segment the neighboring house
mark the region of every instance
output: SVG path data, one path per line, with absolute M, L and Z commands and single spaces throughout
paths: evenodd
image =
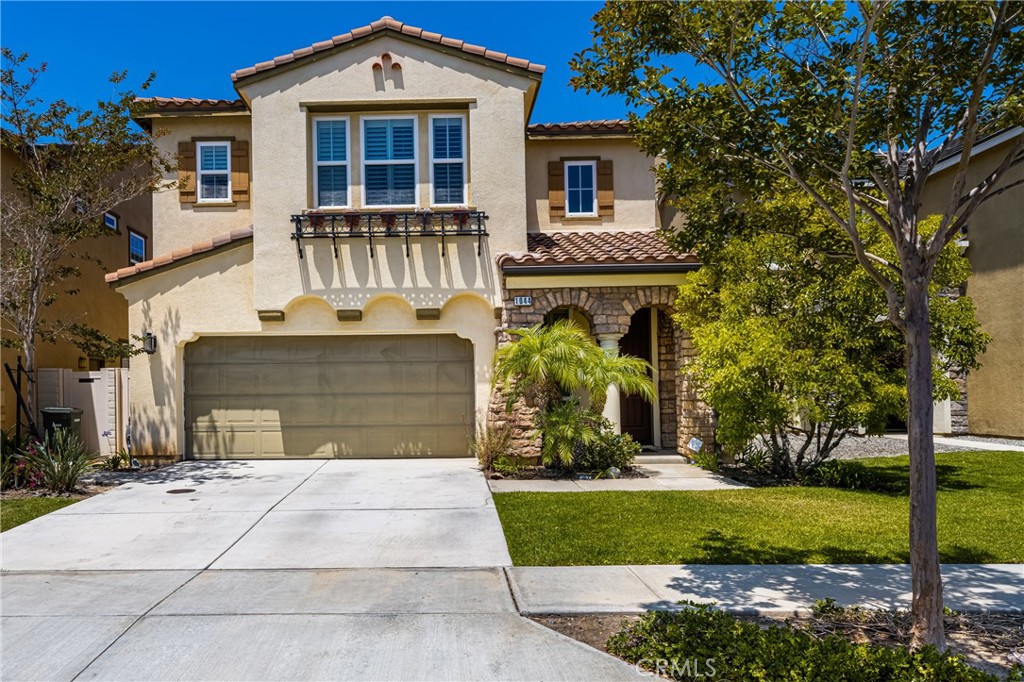
M 108 234 L 82 240 L 76 246 L 76 256 L 71 263 L 79 268 L 80 275 L 63 283 L 62 290 L 78 290 L 74 295 L 59 292 L 54 303 L 44 309 L 43 319 L 77 322 L 93 327 L 113 339 L 129 340 L 128 306 L 124 298 L 104 284 L 104 274 L 113 268 L 128 266 L 151 258 L 151 202 L 149 196 L 140 196 L 118 207 L 105 216 L 105 221 L 109 229 Z M 39 342 L 36 353 L 36 367 L 90 371 L 112 366 L 121 367 L 122 359 L 89 357 L 78 347 L 67 340 L 55 343 Z M 0 415 L 4 431 L 15 424 L 17 406 L 12 385 L 4 372 L 0 377 L 2 404 Z M 8 148 L 3 148 L 0 157 L 0 190 L 4 193 L 15 191 L 12 185 L 13 174 L 22 163 L 21 158 Z M 3 348 L 0 358 L 14 369 L 21 351 L 13 348 Z
M 239 101 L 153 98 L 141 123 L 167 132 L 158 143 L 180 158 L 181 188 L 153 195 L 155 258 L 107 275 L 108 282 L 129 301 L 131 333 L 155 335 L 155 352 L 132 358 L 132 424 L 136 454 L 143 457 L 317 457 L 466 456 L 472 431 L 489 413 L 493 356 L 497 344 L 509 341 L 502 330 L 569 316 L 587 325 L 603 347 L 646 357 L 655 366 L 659 397 L 655 406 L 613 393 L 605 414 L 643 443 L 682 450 L 693 436 L 711 442 L 711 417 L 679 370 L 692 354 L 691 342 L 669 320 L 677 285 L 697 265 L 695 257 L 673 253 L 656 235 L 660 209 L 651 159 L 638 152 L 623 121 L 528 125 L 545 67 L 383 18 L 372 24 L 232 74 Z
M 968 223 L 965 253 L 973 269 L 965 290 L 976 305 L 978 319 L 984 331 L 991 335 L 992 341 L 980 359 L 982 366 L 968 375 L 963 400 L 937 412 L 936 431 L 965 432 L 982 435 L 1024 438 L 1024 183 L 1024 168 L 1023 157 L 1006 175 L 1001 183 L 1007 190 L 992 196 L 983 203 Z M 970 161 L 967 186 L 974 186 L 995 168 L 1024 133 L 1024 128 L 1018 127 L 993 134 L 976 143 Z M 946 208 L 956 167 L 961 158 L 960 150 L 954 150 L 937 164 L 924 189 L 921 216 L 940 213 Z

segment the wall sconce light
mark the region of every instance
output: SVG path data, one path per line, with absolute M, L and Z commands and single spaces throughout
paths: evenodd
M 78 357 L 78 369 L 83 370 L 87 368 L 87 363 L 86 358 L 82 357 Z
M 151 355 L 155 353 L 157 349 L 157 340 L 155 335 L 151 332 L 145 332 L 143 336 L 143 348 L 144 352 Z

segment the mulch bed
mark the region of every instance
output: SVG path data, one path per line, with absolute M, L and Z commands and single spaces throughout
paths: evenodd
M 529 466 L 517 472 L 487 472 L 487 477 L 493 480 L 577 480 L 580 473 L 569 473 L 556 469 L 539 466 Z M 633 467 L 622 471 L 618 479 L 632 479 L 649 478 L 646 474 L 637 468 Z
M 962 656 L 972 665 L 992 674 L 1005 676 L 1013 662 L 1024 662 L 1024 614 L 994 614 L 954 613 L 945 617 L 948 650 Z M 737 618 L 764 626 L 788 623 L 819 637 L 834 634 L 858 643 L 891 646 L 905 645 L 910 641 L 910 613 L 859 609 L 845 609 L 836 614 L 798 617 L 737 616 Z M 604 652 L 608 639 L 628 623 L 636 621 L 638 616 L 594 615 L 534 616 L 532 620 Z

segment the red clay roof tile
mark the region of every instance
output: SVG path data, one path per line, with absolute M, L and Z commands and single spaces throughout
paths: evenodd
M 147 104 L 147 109 L 152 111 L 169 110 L 177 112 L 188 111 L 246 111 L 247 107 L 242 99 L 229 100 L 222 99 L 180 98 L 153 97 L 136 98 L 136 102 Z
M 693 253 L 677 253 L 663 239 L 656 230 L 639 231 L 613 231 L 604 232 L 584 231 L 566 231 L 528 234 L 528 252 L 503 254 L 498 260 L 499 266 L 549 266 L 554 265 L 577 266 L 612 264 L 632 265 L 663 264 L 696 264 L 700 261 Z
M 527 128 L 528 135 L 566 135 L 629 134 L 629 121 L 625 119 L 611 119 L 609 120 L 595 120 L 568 122 L 544 123 L 530 124 Z
M 465 43 L 461 40 L 454 39 L 397 21 L 388 15 L 368 25 L 360 27 L 328 40 L 315 43 L 309 47 L 298 49 L 288 54 L 279 56 L 270 61 L 264 61 L 253 66 L 237 70 L 230 76 L 233 82 L 238 82 L 252 76 L 279 66 L 301 60 L 320 52 L 374 33 L 385 31 L 392 31 L 413 38 L 439 44 L 517 68 L 540 74 L 544 73 L 545 67 L 527 60 L 511 57 L 504 53 L 492 51 L 482 47 Z
M 220 247 L 236 242 L 251 238 L 253 234 L 252 226 L 234 230 L 229 233 L 216 236 L 211 239 L 195 243 L 190 246 L 175 250 L 168 254 L 164 254 L 128 267 L 119 269 L 115 272 L 106 274 L 105 281 L 111 283 L 129 278 L 144 272 L 168 265 L 199 254 L 213 251 Z

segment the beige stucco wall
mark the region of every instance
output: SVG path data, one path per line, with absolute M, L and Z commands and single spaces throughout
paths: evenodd
M 253 121 L 253 205 L 255 229 L 255 306 L 259 309 L 280 309 L 299 295 L 318 295 L 336 307 L 360 307 L 382 292 L 401 295 L 417 307 L 438 307 L 453 296 L 471 290 L 496 304 L 500 299 L 495 258 L 498 253 L 525 249 L 525 94 L 535 82 L 529 77 L 385 35 L 344 51 L 243 85 L 241 91 L 251 102 Z M 467 125 L 472 204 L 489 215 L 482 253 L 477 255 L 475 238 L 450 239 L 447 257 L 441 257 L 439 239 L 429 239 L 414 245 L 412 257 L 407 260 L 401 240 L 378 241 L 372 259 L 364 242 L 349 242 L 336 260 L 328 240 L 309 240 L 304 260 L 297 257 L 289 217 L 309 207 L 311 176 L 309 133 L 311 116 L 302 103 L 324 102 L 410 100 L 429 102 L 470 98 Z M 371 66 L 385 50 L 402 66 L 401 72 L 388 71 L 383 79 Z M 421 207 L 428 205 L 425 162 L 419 173 Z M 360 116 L 383 111 L 348 112 L 353 138 L 358 134 Z M 353 139 L 351 157 L 358 159 L 359 141 Z M 357 162 L 351 173 L 356 185 L 360 176 Z M 361 191 L 354 190 L 357 208 Z
M 640 151 L 631 139 L 558 138 L 554 139 L 531 139 L 526 142 L 527 192 L 527 227 L 529 231 L 641 229 L 651 229 L 658 225 L 655 175 L 653 170 L 654 160 Z M 552 221 L 549 210 L 548 193 L 548 162 L 565 158 L 593 158 L 613 160 L 614 215 L 610 218 L 563 218 Z
M 358 322 L 338 322 L 335 310 L 318 297 L 300 295 L 285 304 L 285 322 L 260 322 L 253 305 L 253 250 L 250 243 L 243 244 L 167 270 L 162 273 L 129 281 L 119 289 L 129 301 L 131 332 L 140 335 L 148 331 L 157 335 L 157 353 L 139 355 L 131 360 L 131 410 L 133 445 L 138 456 L 181 456 L 185 444 L 183 364 L 185 345 L 203 336 L 244 335 L 351 335 L 393 333 L 454 334 L 473 342 L 477 413 L 480 420 L 484 417 L 489 393 L 496 322 L 491 303 L 478 295 L 465 293 L 447 299 L 437 321 L 418 321 L 413 306 L 395 294 L 384 293 L 371 298 L 361 309 L 364 317 Z
M 998 436 L 1024 437 L 1024 295 L 1024 185 L 1019 185 L 983 203 L 969 223 L 967 256 L 973 269 L 966 291 L 975 302 L 979 323 L 993 339 L 981 359 L 982 367 L 968 375 L 968 426 L 971 433 Z M 930 178 L 925 188 L 922 205 L 922 216 L 944 211 L 955 170 L 947 169 Z M 1004 157 L 1008 148 L 1004 145 L 974 156 L 969 170 L 968 187 L 978 182 Z M 1024 179 L 1024 164 L 1019 164 L 1006 175 L 1006 184 Z
M 68 258 L 65 263 L 79 268 L 80 274 L 60 286 L 54 303 L 43 310 L 43 321 L 57 321 L 76 322 L 94 327 L 114 339 L 128 339 L 128 307 L 123 297 L 109 288 L 104 281 L 104 273 L 129 265 L 129 229 L 147 237 L 147 255 L 152 256 L 150 200 L 148 196 L 141 196 L 117 207 L 114 212 L 119 216 L 119 229 L 96 237 L 85 239 L 75 245 L 75 252 L 84 258 Z M 39 342 L 36 351 L 36 368 L 80 369 L 80 360 L 88 361 L 81 349 L 66 340 L 55 343 Z M 0 428 L 6 429 L 14 424 L 17 404 L 5 373 L 0 375 Z M 10 177 L 21 162 L 13 152 L 4 148 L 0 157 L 0 190 L 5 193 L 13 190 Z M 14 367 L 21 350 L 5 348 L 0 353 L 0 360 Z M 66 290 L 77 290 L 76 294 L 66 294 Z
M 154 255 L 168 253 L 253 224 L 250 202 L 243 202 L 230 206 L 204 206 L 200 204 L 180 204 L 177 188 L 155 193 L 152 197 Z M 251 140 L 250 117 L 246 115 L 186 116 L 156 118 L 152 120 L 154 132 L 162 133 L 157 139 L 157 144 L 163 154 L 176 159 L 179 142 L 199 138 Z M 177 181 L 177 171 L 164 176 L 168 182 Z M 250 176 L 251 190 L 255 191 L 256 177 Z

